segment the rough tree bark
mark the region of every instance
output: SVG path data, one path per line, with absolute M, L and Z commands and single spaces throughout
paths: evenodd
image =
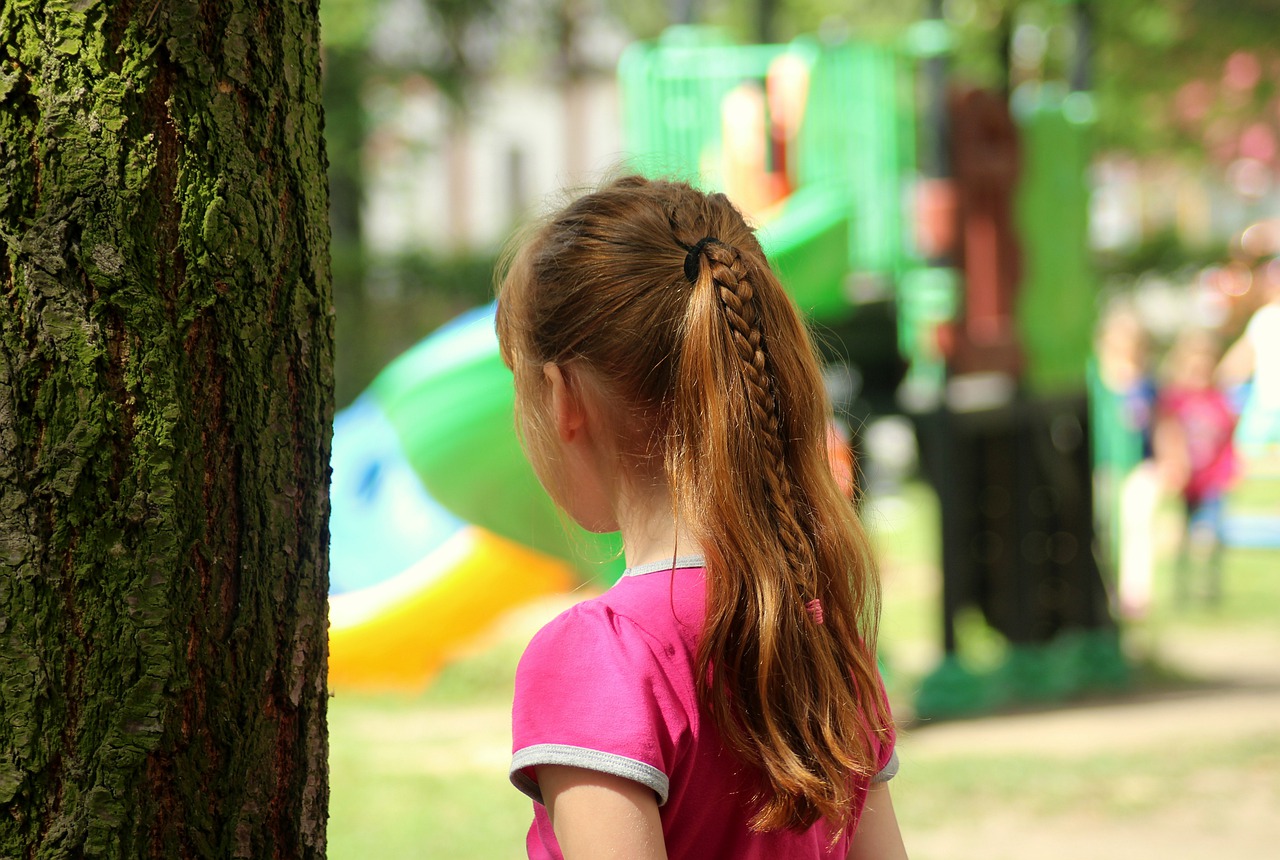
M 328 469 L 332 400 L 332 333 L 316 0 L 259 4 L 232 0 L 0 1 L 0 858 L 225 858 L 324 857 L 327 806 L 326 651 Z

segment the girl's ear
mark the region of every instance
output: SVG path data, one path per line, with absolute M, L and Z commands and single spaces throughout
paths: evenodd
M 557 434 L 562 442 L 572 442 L 581 434 L 586 421 L 585 407 L 570 370 L 548 361 L 543 368 L 550 390 L 551 406 Z

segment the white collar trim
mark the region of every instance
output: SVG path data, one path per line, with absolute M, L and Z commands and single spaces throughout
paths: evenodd
M 696 568 L 705 566 L 705 558 L 701 555 L 685 555 L 669 560 L 658 561 L 627 568 L 623 571 L 623 576 L 638 576 L 656 572 L 671 571 L 684 568 Z

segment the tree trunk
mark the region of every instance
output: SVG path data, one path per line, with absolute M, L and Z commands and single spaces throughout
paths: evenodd
M 332 326 L 316 4 L 233 4 L 224 0 L 36 3 L 0 0 L 0 647 L 0 858 L 227 858 L 324 857 L 327 806 L 326 649 L 328 470 L 332 399 Z

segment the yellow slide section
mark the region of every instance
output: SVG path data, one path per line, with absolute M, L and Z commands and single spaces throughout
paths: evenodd
M 507 612 L 546 594 L 564 593 L 577 582 L 569 565 L 473 526 L 465 526 L 425 558 L 389 580 L 361 590 L 330 596 L 329 684 L 332 690 L 423 692 L 440 668 Z

